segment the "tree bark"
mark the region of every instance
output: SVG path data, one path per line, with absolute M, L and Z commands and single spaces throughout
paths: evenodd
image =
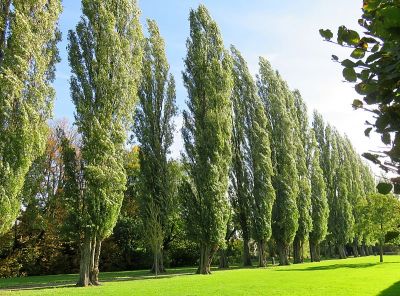
M 293 243 L 293 254 L 294 262 L 295 264 L 302 263 L 303 263 L 303 249 L 302 245 L 303 245 L 302 241 L 296 236 Z
M 200 246 L 200 259 L 199 266 L 197 270 L 197 274 L 211 274 L 211 267 L 212 259 L 215 253 L 218 249 L 218 247 L 216 246 L 212 247 L 211 248 L 209 244 L 202 243 Z
M 339 246 L 338 244 L 339 259 L 345 259 L 347 258 L 345 248 L 345 246 L 341 244 Z
M 353 253 L 354 257 L 359 257 L 358 246 L 358 237 L 355 237 L 353 241 Z
M 284 244 L 278 244 L 279 261 L 279 265 L 289 265 L 288 252 L 289 254 L 288 246 Z
M 310 250 L 311 262 L 320 262 L 319 245 L 319 244 L 312 241 L 310 241 Z
M 381 240 L 383 239 L 379 240 L 379 244 L 380 256 L 380 263 L 383 263 L 383 240 Z
M 248 266 L 252 266 L 250 251 L 249 243 L 249 239 L 247 238 L 243 238 L 243 266 L 248 267 Z
M 258 256 L 258 266 L 261 267 L 266 267 L 267 264 L 266 263 L 265 245 L 265 242 L 262 240 L 257 242 Z
M 158 274 L 165 273 L 166 271 L 164 264 L 164 250 L 162 249 L 161 248 L 160 252 L 154 252 L 153 259 L 153 264 L 151 269 L 151 273 L 153 273 L 157 276 Z
M 365 245 L 365 241 L 363 240 L 361 245 L 360 248 L 360 252 L 361 256 L 367 256 Z
M 96 286 L 100 285 L 99 278 L 99 264 L 101 248 L 101 240 L 97 238 L 93 240 L 95 244 L 96 245 L 92 246 L 93 257 L 93 261 L 90 272 L 90 284 L 92 285 L 96 285 Z
M 229 268 L 229 264 L 227 254 L 225 249 L 220 249 L 219 252 L 220 257 L 219 258 L 219 268 L 221 269 L 225 269 Z
M 80 286 L 84 287 L 89 286 L 90 282 L 90 273 L 91 257 L 92 241 L 90 237 L 86 236 L 81 247 L 80 271 L 79 276 L 79 280 L 76 286 Z

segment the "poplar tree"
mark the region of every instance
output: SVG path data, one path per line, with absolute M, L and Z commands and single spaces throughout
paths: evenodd
M 173 139 L 174 126 L 172 120 L 177 112 L 175 101 L 175 84 L 173 76 L 169 72 L 169 65 L 166 57 L 164 41 L 161 36 L 156 21 L 147 20 L 149 35 L 145 42 L 142 73 L 142 80 L 139 90 L 139 103 L 136 114 L 135 134 L 140 144 L 139 155 L 141 171 L 141 195 L 140 202 L 146 235 L 153 251 L 154 260 L 152 270 L 156 274 L 165 271 L 163 260 L 163 245 L 165 233 L 169 227 L 168 222 L 172 211 L 170 183 L 168 169 L 168 156 Z
M 325 238 L 328 228 L 328 224 L 329 210 L 326 191 L 326 186 L 323 175 L 323 171 L 320 166 L 320 153 L 314 133 L 313 128 L 310 132 L 310 146 L 308 153 L 309 164 L 308 166 L 310 174 L 311 186 L 311 207 L 312 229 L 309 235 L 310 253 L 312 262 L 320 262 L 320 244 Z
M 298 229 L 293 243 L 294 263 L 302 263 L 304 250 L 303 249 L 304 242 L 308 239 L 308 235 L 312 228 L 311 205 L 311 191 L 309 171 L 307 165 L 307 158 L 306 153 L 309 143 L 308 143 L 310 131 L 309 129 L 307 109 L 306 105 L 301 96 L 300 92 L 297 90 L 293 92 L 293 96 L 288 96 L 289 101 L 288 104 L 292 111 L 295 129 L 295 135 L 293 139 L 296 146 L 296 165 L 298 173 L 298 183 L 299 189 L 297 197 L 297 206 L 299 214 Z
M 332 233 L 333 239 L 339 254 L 339 258 L 342 259 L 347 257 L 345 246 L 349 241 L 353 239 L 353 234 L 354 218 L 352 212 L 352 207 L 349 201 L 349 191 L 350 165 L 346 156 L 345 146 L 343 139 L 336 130 L 333 130 L 332 136 L 331 157 L 331 162 L 335 172 L 333 185 L 332 198 L 330 205 L 330 230 Z
M 296 159 L 297 147 L 293 140 L 295 136 L 295 124 L 291 118 L 290 111 L 287 105 L 288 97 L 292 95 L 286 84 L 282 79 L 278 73 L 273 70 L 269 62 L 265 59 L 261 57 L 259 62 L 260 70 L 257 82 L 260 96 L 265 106 L 269 122 L 269 126 L 271 138 L 271 156 L 274 175 L 272 179 L 272 183 L 276 193 L 276 199 L 273 207 L 272 218 L 272 226 L 273 236 L 277 244 L 279 255 L 279 261 L 281 265 L 288 265 L 289 246 L 293 243 L 294 237 L 298 228 L 298 221 L 299 215 L 296 201 L 298 193 L 298 175 L 295 161 Z
M 55 92 L 51 85 L 55 77 L 55 65 L 59 59 L 56 45 L 60 38 L 60 34 L 57 28 L 57 22 L 62 9 L 60 0 L 3 0 L 0 4 L 0 236 L 10 229 L 20 210 L 21 201 L 19 195 L 24 183 L 25 177 L 33 161 L 44 152 L 48 133 L 47 121 L 51 116 Z
M 68 33 L 69 45 L 69 61 L 72 71 L 70 86 L 72 98 L 76 108 L 75 122 L 81 135 L 82 141 L 81 155 L 83 164 L 82 168 L 84 181 L 83 198 L 81 245 L 80 273 L 78 285 L 84 286 L 98 284 L 98 265 L 102 241 L 111 234 L 112 230 L 116 223 L 124 195 L 126 180 L 123 158 L 127 134 L 137 96 L 137 88 L 139 80 L 142 57 L 142 34 L 139 19 L 139 12 L 135 1 L 127 0 L 82 0 L 83 15 L 75 30 Z
M 188 234 L 200 245 L 200 257 L 198 273 L 209 274 L 211 261 L 220 244 L 224 243 L 228 213 L 228 205 L 227 194 L 229 169 L 231 158 L 232 113 L 230 99 L 232 88 L 231 68 L 232 64 L 229 54 L 225 49 L 217 24 L 212 19 L 205 6 L 200 5 L 197 10 L 191 10 L 189 19 L 190 23 L 190 36 L 187 41 L 187 53 L 183 75 L 184 84 L 188 92 L 187 111 L 183 112 L 184 125 L 182 131 L 186 154 L 184 160 L 188 176 L 181 189 L 184 196 L 183 214 L 187 223 Z
M 233 112 L 233 159 L 232 180 L 236 193 L 236 198 L 234 203 L 237 216 L 242 229 L 244 244 L 244 266 L 251 264 L 249 256 L 249 221 L 252 229 L 252 237 L 257 243 L 259 258 L 259 266 L 266 266 L 265 250 L 266 244 L 272 233 L 271 224 L 272 205 L 275 199 L 275 192 L 271 182 L 272 170 L 270 143 L 267 127 L 268 123 L 262 102 L 258 95 L 256 86 L 245 61 L 238 50 L 232 46 L 231 51 L 233 62 L 233 70 L 234 86 L 232 98 Z

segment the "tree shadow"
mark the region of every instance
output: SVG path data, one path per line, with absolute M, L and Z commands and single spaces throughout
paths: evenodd
M 380 292 L 377 296 L 396 296 L 400 295 L 400 281 L 398 281 L 386 289 Z
M 363 268 L 367 268 L 375 266 L 381 264 L 379 263 L 361 263 L 357 264 L 334 264 L 323 266 L 313 266 L 305 268 L 300 268 L 280 269 L 275 270 L 281 272 L 300 271 L 315 271 L 328 270 L 332 270 L 344 268 L 358 269 Z

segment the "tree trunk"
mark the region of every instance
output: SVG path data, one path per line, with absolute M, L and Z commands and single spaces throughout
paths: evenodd
M 79 276 L 79 280 L 76 286 L 80 286 L 84 287 L 89 286 L 90 282 L 90 274 L 91 256 L 92 242 L 90 238 L 91 237 L 86 236 L 81 247 L 80 271 Z
M 296 236 L 293 243 L 293 254 L 294 262 L 295 264 L 302 263 L 303 263 L 303 256 L 302 243 L 300 239 Z
M 345 259 L 347 258 L 345 248 L 345 246 L 341 244 L 339 246 L 338 244 L 339 259 Z
M 218 247 L 217 246 L 211 247 L 208 244 L 202 243 L 200 247 L 200 259 L 199 266 L 197 270 L 197 274 L 211 274 L 211 265 L 214 254 L 218 249 Z
M 97 238 L 93 240 L 94 244 L 94 247 L 92 244 L 93 261 L 90 272 L 90 284 L 95 285 L 100 285 L 99 280 L 99 264 L 101 248 L 101 240 Z
M 353 241 L 353 253 L 354 257 L 359 257 L 358 248 L 358 237 L 355 237 Z
M 229 268 L 229 264 L 226 250 L 224 249 L 220 249 L 219 252 L 220 257 L 219 264 L 219 268 L 221 269 L 225 269 Z
M 151 269 L 151 273 L 153 273 L 157 276 L 159 274 L 164 273 L 166 272 L 164 264 L 164 250 L 162 249 L 158 252 L 154 252 L 153 259 L 153 264 Z
M 251 257 L 250 253 L 249 240 L 248 238 L 244 238 L 243 243 L 243 266 L 252 266 Z
M 289 265 L 288 252 L 289 252 L 288 247 L 287 245 L 283 244 L 279 243 L 281 244 L 278 244 L 279 261 L 279 265 Z
M 367 254 L 365 246 L 365 241 L 363 240 L 361 245 L 360 248 L 360 252 L 361 256 L 367 256 Z
M 383 263 L 383 240 L 380 240 L 379 242 L 380 256 L 380 263 Z
M 319 249 L 318 243 L 314 243 L 313 241 L 310 241 L 310 250 L 311 262 L 320 262 L 320 257 L 318 249 Z
M 265 242 L 262 240 L 257 242 L 258 256 L 258 266 L 261 267 L 266 267 L 267 264 L 266 263 L 265 245 Z

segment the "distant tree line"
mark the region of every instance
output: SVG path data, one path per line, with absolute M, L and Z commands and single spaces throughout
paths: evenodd
M 60 1 L 38 2 L 19 6 L 19 0 L 1 8 L 1 16 L 9 28 L 5 29 L 6 42 L 0 43 L 0 79 L 9 81 L 15 64 L 7 61 L 19 51 L 8 47 L 25 39 L 13 40 L 13 30 L 20 34 L 19 17 L 32 18 L 37 10 L 50 14 L 47 22 L 32 22 L 32 32 L 49 30 L 47 37 L 31 49 L 34 54 L 27 57 L 26 63 L 41 62 L 43 51 L 48 54 L 37 75 L 27 66 L 20 83 L 0 84 L 0 214 L 0 276 L 11 276 L 79 271 L 79 286 L 98 285 L 98 271 L 149 267 L 157 276 L 169 266 L 198 265 L 198 273 L 209 274 L 219 256 L 220 268 L 227 268 L 230 262 L 251 266 L 256 255 L 258 267 L 266 266 L 268 260 L 278 258 L 279 264 L 302 263 L 309 253 L 312 262 L 323 258 L 371 255 L 371 246 L 379 245 L 382 252 L 384 243 L 397 240 L 398 213 L 390 210 L 398 208 L 398 198 L 376 194 L 374 178 L 369 168 L 361 159 L 347 137 L 342 135 L 315 111 L 310 124 L 307 107 L 298 90 L 293 91 L 265 58 L 260 58 L 258 75 L 253 78 L 241 53 L 232 45 L 229 52 L 225 47 L 218 27 L 203 4 L 189 13 L 190 33 L 186 43 L 187 53 L 184 61 L 183 82 L 188 92 L 187 107 L 183 112 L 182 134 L 184 151 L 179 161 L 170 158 L 177 112 L 174 77 L 170 73 L 163 40 L 155 21 L 147 20 L 148 35 L 145 39 L 139 20 L 139 10 L 135 1 L 91 0 L 82 0 L 83 16 L 75 29 L 69 32 L 68 58 L 72 71 L 70 83 L 71 96 L 76 108 L 74 128 L 62 122 L 50 127 L 45 123 L 49 117 L 46 100 L 53 100 L 54 63 L 58 60 L 55 44 L 59 38 L 56 23 L 60 8 Z M 130 149 L 126 143 L 131 134 Z M 31 89 L 39 83 L 44 87 Z

